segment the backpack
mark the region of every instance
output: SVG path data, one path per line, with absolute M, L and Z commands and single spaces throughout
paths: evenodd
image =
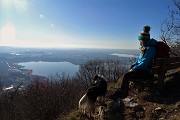
M 161 41 L 157 41 L 156 47 L 157 53 L 157 58 L 166 58 L 170 57 L 170 48 L 165 42 Z

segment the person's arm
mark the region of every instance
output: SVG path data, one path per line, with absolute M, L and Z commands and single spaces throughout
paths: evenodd
M 142 60 L 138 62 L 140 63 L 138 64 L 132 68 L 132 70 L 141 69 L 147 69 L 149 65 L 156 56 L 156 49 L 153 47 L 151 47 L 147 49 L 145 55 L 140 59 Z
M 130 69 L 132 69 L 137 63 L 137 61 L 136 61 L 131 65 Z

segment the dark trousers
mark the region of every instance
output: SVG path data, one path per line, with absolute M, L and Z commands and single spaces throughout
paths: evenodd
M 132 79 L 146 79 L 151 77 L 150 73 L 145 70 L 134 70 L 136 71 L 132 71 L 125 73 L 123 77 L 121 86 L 122 98 L 126 98 L 128 96 L 129 86 L 129 81 L 133 80 L 132 81 L 134 80 Z

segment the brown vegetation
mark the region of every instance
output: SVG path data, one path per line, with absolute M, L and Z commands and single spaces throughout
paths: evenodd
M 85 63 L 80 65 L 80 69 L 78 75 L 77 73 L 78 79 L 79 79 L 83 80 L 86 85 L 88 86 L 92 83 L 92 79 L 95 74 L 99 74 L 104 76 L 108 81 L 109 82 L 116 82 L 118 78 L 124 74 L 126 72 L 127 72 L 128 69 L 125 62 L 124 64 L 122 61 L 118 60 L 90 60 Z
M 64 115 L 70 111 L 72 109 L 77 107 L 77 105 L 78 101 L 84 90 L 84 89 L 78 80 L 71 80 L 66 78 L 68 77 L 63 76 L 57 81 L 44 80 L 37 78 L 31 81 L 31 82 L 27 87 L 26 89 L 18 92 L 17 93 L 12 99 L 11 95 L 12 96 L 14 92 L 13 91 L 9 92 L 5 92 L 1 93 L 0 100 L 0 119 L 3 120 L 11 120 L 12 118 L 16 120 L 36 119 L 43 120 L 51 120 Z
M 119 73 L 123 74 L 122 72 L 126 70 L 124 66 L 122 67 L 121 61 L 100 60 L 91 60 L 81 65 L 80 66 L 80 70 L 75 77 L 71 78 L 67 75 L 63 73 L 45 80 L 45 79 L 41 77 L 37 77 L 32 80 L 26 87 L 26 89 L 18 90 L 15 94 L 15 91 L 0 91 L 0 119 L 3 120 L 12 120 L 10 119 L 19 120 L 33 119 L 44 120 L 52 120 L 58 118 L 60 119 L 74 109 L 78 109 L 78 101 L 86 91 L 87 87 L 93 81 L 91 81 L 94 75 L 100 73 L 112 81 L 119 77 Z

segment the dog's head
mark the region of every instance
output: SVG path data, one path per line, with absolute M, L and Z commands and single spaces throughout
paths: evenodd
M 94 76 L 93 83 L 95 85 L 99 92 L 99 94 L 105 94 L 107 90 L 107 80 L 102 76 L 98 74 Z
M 98 74 L 96 74 L 93 78 L 93 84 L 98 84 L 102 82 L 107 82 L 107 80 L 102 76 Z

